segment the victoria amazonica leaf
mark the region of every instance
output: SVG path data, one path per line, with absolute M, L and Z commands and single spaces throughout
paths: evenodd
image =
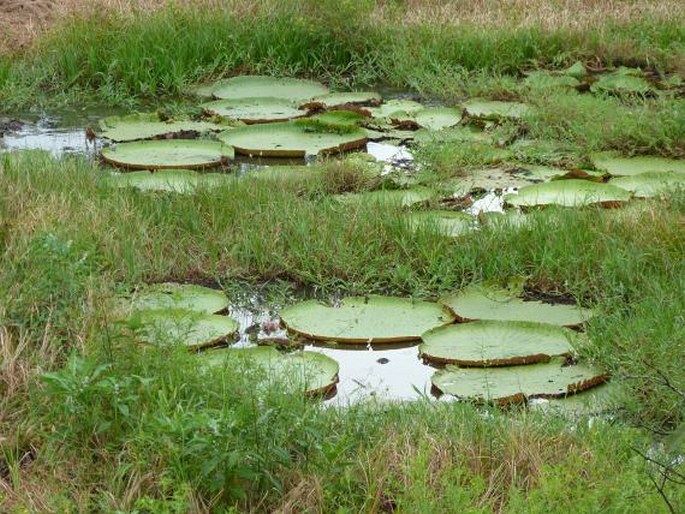
M 545 303 L 538 301 L 525 301 L 514 292 L 503 288 L 474 285 L 470 285 L 458 293 L 441 299 L 442 303 L 449 307 L 461 321 L 484 320 L 519 321 L 529 321 L 571 327 L 578 327 L 592 316 L 591 310 L 578 308 L 574 305 Z
M 548 361 L 555 356 L 569 355 L 573 350 L 571 342 L 577 336 L 568 329 L 548 324 L 516 321 L 476 321 L 469 323 L 460 323 L 431 330 L 422 335 L 423 344 L 419 347 L 420 354 L 424 361 L 442 364 L 456 364 L 460 366 L 475 366 L 480 367 L 517 365 Z
M 228 307 L 229 303 L 228 299 L 222 291 L 193 284 L 162 283 L 141 286 L 132 293 L 118 297 L 117 304 L 129 311 L 165 309 L 180 309 L 193 311 L 201 313 L 212 314 L 222 311 Z
M 242 121 L 247 124 L 269 123 L 289 120 L 301 117 L 307 115 L 306 111 L 298 109 L 296 105 L 290 101 L 276 98 L 248 98 L 244 99 L 230 99 L 218 100 L 206 103 L 201 106 L 207 111 L 216 115 Z
M 292 122 L 290 123 L 278 123 L 250 126 L 227 131 L 220 134 L 219 139 L 235 148 L 236 153 L 251 156 L 303 158 L 308 155 L 315 156 L 319 154 L 331 154 L 364 147 L 367 140 L 365 130 L 358 128 L 352 128 L 340 132 L 321 130 L 316 130 L 310 127 Z
M 454 322 L 454 316 L 442 306 L 434 303 L 401 298 L 377 296 L 373 295 L 366 297 L 352 297 L 344 299 L 339 307 L 329 307 L 312 300 L 289 306 L 281 312 L 281 318 L 288 330 L 308 339 L 346 343 L 379 343 L 406 342 L 419 340 L 422 333 L 430 329 Z
M 613 206 L 631 200 L 631 193 L 621 188 L 607 184 L 584 180 L 570 179 L 568 180 L 560 180 L 523 187 L 517 193 L 504 195 L 504 200 L 511 205 L 521 207 L 529 207 L 555 204 L 566 207 L 579 207 L 591 205 Z
M 178 193 L 191 193 L 197 189 L 205 187 L 209 188 L 226 184 L 229 176 L 225 174 L 212 173 L 208 174 L 200 174 L 193 170 L 169 169 L 163 169 L 155 171 L 147 170 L 113 174 L 106 180 L 111 186 L 120 188 L 129 187 L 138 189 L 142 191 L 154 191 Z
M 129 325 L 134 328 L 135 338 L 142 342 L 159 346 L 174 345 L 182 345 L 191 348 L 201 348 L 222 343 L 234 336 L 239 328 L 238 322 L 227 316 L 208 314 L 181 309 L 148 309 L 135 312 L 129 319 Z
M 233 159 L 234 155 L 233 148 L 215 141 L 174 139 L 170 140 L 147 141 L 124 143 L 102 149 L 102 156 L 104 160 L 116 166 L 132 169 L 139 169 L 206 168 L 218 166 L 227 160 Z
M 303 351 L 286 354 L 281 353 L 273 347 L 264 346 L 249 348 L 229 349 L 206 352 L 199 357 L 212 366 L 230 368 L 232 372 L 247 368 L 258 367 L 266 374 L 263 378 L 283 382 L 286 387 L 302 391 L 307 394 L 312 395 L 324 393 L 331 389 L 338 381 L 339 364 L 333 359 L 318 352 Z
M 589 389 L 606 381 L 606 375 L 601 369 L 585 364 L 565 366 L 563 358 L 544 363 L 516 366 L 476 368 L 462 368 L 451 366 L 437 372 L 432 379 L 432 383 L 440 392 L 464 399 L 481 402 L 512 403 L 520 403 L 532 398 L 558 398 Z
M 142 113 L 123 116 L 114 116 L 106 118 L 100 121 L 100 136 L 116 142 L 122 142 L 149 139 L 162 136 L 175 135 L 181 133 L 195 133 L 218 132 L 227 128 L 218 124 L 204 121 L 176 120 L 162 121 L 157 113 Z
M 223 80 L 210 85 L 196 88 L 195 92 L 201 96 L 223 99 L 268 98 L 277 98 L 293 102 L 302 102 L 317 96 L 328 94 L 328 88 L 315 81 L 291 78 L 279 78 L 264 76 L 239 76 Z

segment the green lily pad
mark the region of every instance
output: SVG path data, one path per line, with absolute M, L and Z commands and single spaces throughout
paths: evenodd
M 436 196 L 436 192 L 427 188 L 417 187 L 412 189 L 400 190 L 381 190 L 359 193 L 355 193 L 336 195 L 333 197 L 344 203 L 368 203 L 386 206 L 395 205 L 402 207 L 408 207 L 428 201 Z
M 294 122 L 248 126 L 224 132 L 218 136 L 221 141 L 234 147 L 236 152 L 250 156 L 303 158 L 309 155 L 314 156 L 321 154 L 331 154 L 364 147 L 367 141 L 366 134 L 363 129 L 352 129 L 343 133 L 320 131 L 315 131 L 306 126 L 301 126 Z
M 102 149 L 102 158 L 106 161 L 117 166 L 132 169 L 161 169 L 186 168 L 190 169 L 216 167 L 226 161 L 234 158 L 233 148 L 214 141 L 178 139 L 174 140 L 164 140 L 123 143 Z
M 527 364 L 549 361 L 554 356 L 569 356 L 573 350 L 571 343 L 575 335 L 571 330 L 549 324 L 518 321 L 499 321 L 487 320 L 446 326 L 431 330 L 422 335 L 423 344 L 419 345 L 419 352 L 424 361 L 440 364 L 456 364 L 460 366 L 503 366 Z
M 432 383 L 439 391 L 464 399 L 504 404 L 521 403 L 533 398 L 561 398 L 593 387 L 605 382 L 607 378 L 606 373 L 599 369 L 585 364 L 563 366 L 564 360 L 554 359 L 547 363 L 508 367 L 474 368 L 460 368 L 450 365 L 444 370 L 436 372 L 432 379 Z
M 289 389 L 299 390 L 309 395 L 324 394 L 333 388 L 338 381 L 339 365 L 335 360 L 318 352 L 302 351 L 286 354 L 282 354 L 272 346 L 259 346 L 251 348 L 229 349 L 206 352 L 201 355 L 203 361 L 214 367 L 225 367 L 234 370 L 241 365 L 256 366 L 262 368 L 266 373 L 266 379 L 275 377 L 285 382 L 285 386 Z
M 377 107 L 369 109 L 373 117 L 377 119 L 383 119 L 410 115 L 424 109 L 424 106 L 418 102 L 410 100 L 392 99 Z
M 608 382 L 581 393 L 561 398 L 552 398 L 529 403 L 530 407 L 547 412 L 556 413 L 574 418 L 589 415 L 599 415 L 608 413 L 615 410 L 621 406 L 620 401 L 620 388 L 613 382 Z
M 454 322 L 454 317 L 444 307 L 435 303 L 399 298 L 372 295 L 367 297 L 352 297 L 344 299 L 339 307 L 329 307 L 314 301 L 307 301 L 285 308 L 281 313 L 281 319 L 288 330 L 306 338 L 314 340 L 364 344 L 371 343 L 386 343 L 407 342 L 419 340 L 422 333 L 430 329 Z
M 465 288 L 458 293 L 439 300 L 452 310 L 460 321 L 486 320 L 519 321 L 537 322 L 569 327 L 578 327 L 592 316 L 592 311 L 572 305 L 543 303 L 539 301 L 525 301 L 519 297 L 523 290 L 511 290 L 491 286 L 489 287 L 473 284 Z
M 647 172 L 641 174 L 626 176 L 619 176 L 610 180 L 609 184 L 625 189 L 631 192 L 637 197 L 643 198 L 657 196 L 675 190 L 685 188 L 685 174 L 678 174 L 670 172 Z
M 312 81 L 292 78 L 277 78 L 265 76 L 238 76 L 228 79 L 219 81 L 213 84 L 196 88 L 195 93 L 201 96 L 223 99 L 268 98 L 277 98 L 293 102 L 300 102 L 329 93 L 328 89 L 320 83 Z
M 221 291 L 210 288 L 192 284 L 162 283 L 160 284 L 144 285 L 132 293 L 120 296 L 117 301 L 120 307 L 129 312 L 143 310 L 174 309 L 180 309 L 208 314 L 212 314 L 222 311 L 228 307 L 229 301 L 225 294 Z
M 549 90 L 560 89 L 574 89 L 580 85 L 580 81 L 575 77 L 568 75 L 558 75 L 543 71 L 536 71 L 528 74 L 524 81 L 525 85 L 533 89 Z
M 480 142 L 489 144 L 493 142 L 492 136 L 488 133 L 481 130 L 473 126 L 469 125 L 467 126 L 462 126 L 445 128 L 438 130 L 419 129 L 413 133 L 414 141 L 418 143 L 435 143 L 458 142 Z
M 415 228 L 433 228 L 441 234 L 450 237 L 456 237 L 469 232 L 474 228 L 474 218 L 466 213 L 453 211 L 443 211 L 423 211 L 411 213 L 407 215 L 412 227 Z
M 129 319 L 129 327 L 133 327 L 136 339 L 144 343 L 158 345 L 182 345 L 192 349 L 201 348 L 220 344 L 235 336 L 239 328 L 238 322 L 227 316 L 197 312 L 184 309 L 149 309 L 136 311 Z
M 247 124 L 268 123 L 288 120 L 302 117 L 306 115 L 305 111 L 300 110 L 290 101 L 277 98 L 248 98 L 244 99 L 224 99 L 206 103 L 200 106 L 207 111 L 216 115 L 242 121 Z
M 367 119 L 363 114 L 353 111 L 340 111 L 332 110 L 310 117 L 302 119 L 298 119 L 295 123 L 299 126 L 307 130 L 315 132 L 349 133 L 354 132 L 359 130 L 359 126 Z
M 639 70 L 632 70 L 624 68 L 615 72 L 601 76 L 590 88 L 593 93 L 607 93 L 617 95 L 644 95 L 653 93 L 655 89 L 649 82 L 640 76 Z
M 113 187 L 130 187 L 145 191 L 154 191 L 180 193 L 191 193 L 199 188 L 226 185 L 229 176 L 225 174 L 200 174 L 193 170 L 171 169 L 163 169 L 155 171 L 146 170 L 124 173 L 116 173 L 107 178 L 107 183 Z
M 554 204 L 567 207 L 578 207 L 590 205 L 600 205 L 606 207 L 613 207 L 630 200 L 631 194 L 624 189 L 611 185 L 584 180 L 571 179 L 569 180 L 560 180 L 528 186 L 520 189 L 517 194 L 510 194 L 504 195 L 504 200 L 511 205 L 521 207 L 530 207 Z
M 685 174 L 685 160 L 681 159 L 671 159 L 653 156 L 622 157 L 612 153 L 598 153 L 591 156 L 593 164 L 597 169 L 604 170 L 613 176 L 621 176 L 641 174 L 647 172 L 666 172 L 681 173 Z
M 462 104 L 462 107 L 468 116 L 479 119 L 497 121 L 504 119 L 518 119 L 522 118 L 530 112 L 531 108 L 527 104 L 516 102 L 490 101 L 482 99 L 472 99 Z
M 227 129 L 226 127 L 215 123 L 201 121 L 183 120 L 174 120 L 162 121 L 157 113 L 143 113 L 123 116 L 114 116 L 103 119 L 99 122 L 100 130 L 99 136 L 117 142 L 141 140 L 164 136 L 190 132 L 200 134 L 210 132 L 216 132 Z
M 305 108 L 324 108 L 329 109 L 345 105 L 378 106 L 382 101 L 381 96 L 375 92 L 335 92 L 325 95 L 315 97 L 302 105 Z
M 588 71 L 583 63 L 578 61 L 572 65 L 567 68 L 561 72 L 562 74 L 573 77 L 577 79 L 581 80 L 588 75 Z
M 413 118 L 420 127 L 434 131 L 438 131 L 455 125 L 459 123 L 462 117 L 461 113 L 458 109 L 443 107 L 432 107 L 430 108 L 425 108 L 413 114 Z

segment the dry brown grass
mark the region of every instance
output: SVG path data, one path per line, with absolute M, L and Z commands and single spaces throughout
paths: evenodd
M 599 27 L 608 22 L 628 23 L 644 19 L 685 21 L 685 3 L 680 0 L 506 0 L 408 0 L 399 8 L 395 2 L 379 0 L 371 16 L 374 23 L 396 23 L 411 24 L 434 23 L 458 26 L 467 25 L 487 29 L 505 27 L 529 27 L 538 26 L 549 31 L 564 28 L 580 30 Z M 292 11 L 292 3 L 284 0 L 137 0 L 32 0 L 0 0 L 0 53 L 27 47 L 40 33 L 66 17 L 92 12 L 106 12 L 137 15 L 141 12 L 153 11 L 170 4 L 175 4 L 190 8 L 217 8 L 231 11 L 238 15 L 260 12 L 271 12 L 281 5 L 287 5 Z M 300 2 L 303 16 L 317 6 L 316 2 Z

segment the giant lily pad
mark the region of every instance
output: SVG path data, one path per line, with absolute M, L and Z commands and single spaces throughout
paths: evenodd
M 607 93 L 617 95 L 646 95 L 654 92 L 653 86 L 646 80 L 640 76 L 641 72 L 638 70 L 631 70 L 627 68 L 623 68 L 611 73 L 600 77 L 590 88 L 593 93 Z
M 336 195 L 335 198 L 344 203 L 354 204 L 355 203 L 367 203 L 388 206 L 396 205 L 402 207 L 410 207 L 417 204 L 425 203 L 436 196 L 436 192 L 431 189 L 420 187 L 403 190 L 381 190 L 359 193 L 355 193 Z
M 493 139 L 491 135 L 471 125 L 461 126 L 444 128 L 440 130 L 436 130 L 420 129 L 413 133 L 413 140 L 418 143 L 435 143 L 458 142 L 473 142 L 492 143 Z
M 338 381 L 339 364 L 333 359 L 318 352 L 303 351 L 287 354 L 282 354 L 274 348 L 269 346 L 259 346 L 261 347 L 219 350 L 205 353 L 201 357 L 212 366 L 226 366 L 234 370 L 241 365 L 256 366 L 262 368 L 266 373 L 266 378 L 276 378 L 285 383 L 286 387 L 301 390 L 310 395 L 323 394 L 333 388 Z
M 655 196 L 685 187 L 685 174 L 679 174 L 668 172 L 649 172 L 636 175 L 616 177 L 610 180 L 609 184 L 631 191 L 637 197 L 643 198 Z
M 436 131 L 453 126 L 459 123 L 461 119 L 461 113 L 458 109 L 443 107 L 433 107 L 429 108 L 425 108 L 414 113 L 413 117 L 417 124 L 421 127 L 429 130 Z
M 182 345 L 191 348 L 199 348 L 216 345 L 226 341 L 237 333 L 239 326 L 238 322 L 227 316 L 195 312 L 184 309 L 147 309 L 135 312 L 129 319 L 128 326 L 133 329 L 136 339 L 145 343 L 163 346 L 168 345 Z
M 118 302 L 124 309 L 132 311 L 166 309 L 180 309 L 208 314 L 214 314 L 227 308 L 229 304 L 228 299 L 222 291 L 193 284 L 161 283 L 142 286 L 133 292 L 119 297 Z
M 287 100 L 283 100 L 278 98 L 247 98 L 245 99 L 224 99 L 206 103 L 201 106 L 207 111 L 216 115 L 242 121 L 247 124 L 266 123 L 285 121 L 305 116 L 306 112 L 298 109 L 295 104 Z
M 324 108 L 328 109 L 348 105 L 353 105 L 376 106 L 380 104 L 382 100 L 381 96 L 375 92 L 336 92 L 325 95 L 316 97 L 303 104 L 302 107 L 309 108 Z
M 456 364 L 460 366 L 502 366 L 526 364 L 549 361 L 552 357 L 569 355 L 572 351 L 571 341 L 576 335 L 570 330 L 550 324 L 515 321 L 493 321 L 489 320 L 451 325 L 430 330 L 422 335 L 423 344 L 419 346 L 420 356 L 426 361 L 441 364 Z
M 371 295 L 367 297 L 350 297 L 342 301 L 340 307 L 329 307 L 314 301 L 306 301 L 284 309 L 281 313 L 281 319 L 289 331 L 312 340 L 333 341 L 344 343 L 380 343 L 407 342 L 419 340 L 422 333 L 430 329 L 453 322 L 455 317 L 442 306 L 434 303 L 401 298 L 387 297 Z
M 449 211 L 423 211 L 407 214 L 413 228 L 433 228 L 443 235 L 451 237 L 456 237 L 465 234 L 473 229 L 475 219 L 471 216 L 463 212 Z
M 685 160 L 663 158 L 652 156 L 623 157 L 610 153 L 599 153 L 592 156 L 592 160 L 594 165 L 597 169 L 604 170 L 613 176 L 618 176 L 635 175 L 647 172 L 668 172 L 681 173 L 685 174 Z
M 554 359 L 547 363 L 508 367 L 480 368 L 460 368 L 450 365 L 444 370 L 439 371 L 432 377 L 432 383 L 439 391 L 465 399 L 505 404 L 512 403 L 523 403 L 526 399 L 539 398 L 559 398 L 591 388 L 606 381 L 606 374 L 601 370 L 585 364 L 563 366 L 564 360 Z
M 328 94 L 328 89 L 320 83 L 312 81 L 292 78 L 277 78 L 265 76 L 238 76 L 209 85 L 196 88 L 195 92 L 201 96 L 223 99 L 274 98 L 295 102 L 301 102 L 317 96 Z
M 491 101 L 480 99 L 472 99 L 462 104 L 462 107 L 468 116 L 479 119 L 497 121 L 504 119 L 519 119 L 530 113 L 530 107 L 526 104 L 515 102 Z
M 233 148 L 214 141 L 177 139 L 171 140 L 150 141 L 123 143 L 102 149 L 102 156 L 104 160 L 117 166 L 132 169 L 147 169 L 200 168 L 220 166 L 226 160 L 233 159 L 234 155 Z
M 219 139 L 228 144 L 233 146 L 238 153 L 251 156 L 304 158 L 309 155 L 314 156 L 318 154 L 330 154 L 364 147 L 367 140 L 365 130 L 353 128 L 341 133 L 322 131 L 316 131 L 307 126 L 303 126 L 293 123 L 277 123 L 244 127 L 224 132 L 219 135 Z
M 199 134 L 207 132 L 217 132 L 226 129 L 226 126 L 204 121 L 180 120 L 172 120 L 162 121 L 157 113 L 143 113 L 123 116 L 114 116 L 106 118 L 100 121 L 100 136 L 113 141 L 118 142 L 141 140 L 163 136 L 174 135 L 181 133 L 192 133 Z
M 114 174 L 108 177 L 108 183 L 114 187 L 130 187 L 145 191 L 158 191 L 180 193 L 190 193 L 199 188 L 226 185 L 229 176 L 224 174 L 200 174 L 193 170 L 171 169 L 165 169 L 154 171 L 146 170 Z
M 596 204 L 607 207 L 615 206 L 627 201 L 631 198 L 630 192 L 615 186 L 585 180 L 572 179 L 568 180 L 561 180 L 527 186 L 519 190 L 517 194 L 508 194 L 504 196 L 505 201 L 511 205 L 522 207 L 528 207 L 554 204 L 567 207 L 577 207 Z
M 470 285 L 455 295 L 444 298 L 440 301 L 452 310 L 460 321 L 487 320 L 518 321 L 538 322 L 569 327 L 578 327 L 592 316 L 592 312 L 572 305 L 543 303 L 539 301 L 525 301 L 518 296 L 522 291 L 505 289 L 492 286 L 488 287 L 477 285 Z
M 393 118 L 410 115 L 424 109 L 424 106 L 418 102 L 412 100 L 400 99 L 391 99 L 377 107 L 369 109 L 373 117 L 378 119 Z

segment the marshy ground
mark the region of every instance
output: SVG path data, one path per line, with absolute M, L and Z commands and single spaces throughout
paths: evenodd
M 236 175 L 219 188 L 201 189 L 191 195 L 153 194 L 111 186 L 100 162 L 79 152 L 57 156 L 38 151 L 4 151 L 0 161 L 0 511 L 17 512 L 679 512 L 685 504 L 683 426 L 685 415 L 685 197 L 681 188 L 611 210 L 598 207 L 532 209 L 525 224 L 491 224 L 453 240 L 433 230 L 413 230 L 401 205 L 341 204 L 333 195 L 367 191 L 377 186 L 353 160 L 324 159 L 311 165 L 312 175 L 263 180 Z M 226 76 L 261 74 L 317 79 L 339 90 L 377 88 L 407 92 L 421 100 L 453 106 L 473 97 L 523 102 L 537 109 L 521 122 L 504 122 L 494 130 L 500 145 L 432 143 L 411 148 L 421 169 L 414 178 L 423 187 L 443 187 L 477 169 L 542 165 L 574 170 L 591 167 L 596 151 L 685 159 L 685 10 L 679 1 L 633 1 L 493 2 L 161 2 L 0 2 L 0 117 L 11 119 L 61 112 L 157 110 L 174 113 L 193 111 L 190 86 Z M 278 316 L 279 309 L 302 299 L 381 294 L 433 300 L 473 283 L 522 279 L 529 297 L 573 301 L 595 310 L 579 355 L 609 371 L 619 402 L 599 417 L 451 402 L 361 403 L 344 408 L 282 394 L 278 383 L 256 395 L 252 378 L 241 373 L 199 372 L 184 349 L 145 350 L 113 336 L 107 297 L 147 282 L 186 281 L 221 288 L 259 330 Z M 632 66 L 660 87 L 656 94 L 626 96 L 528 87 L 523 72 L 565 69 L 578 60 L 594 74 Z

